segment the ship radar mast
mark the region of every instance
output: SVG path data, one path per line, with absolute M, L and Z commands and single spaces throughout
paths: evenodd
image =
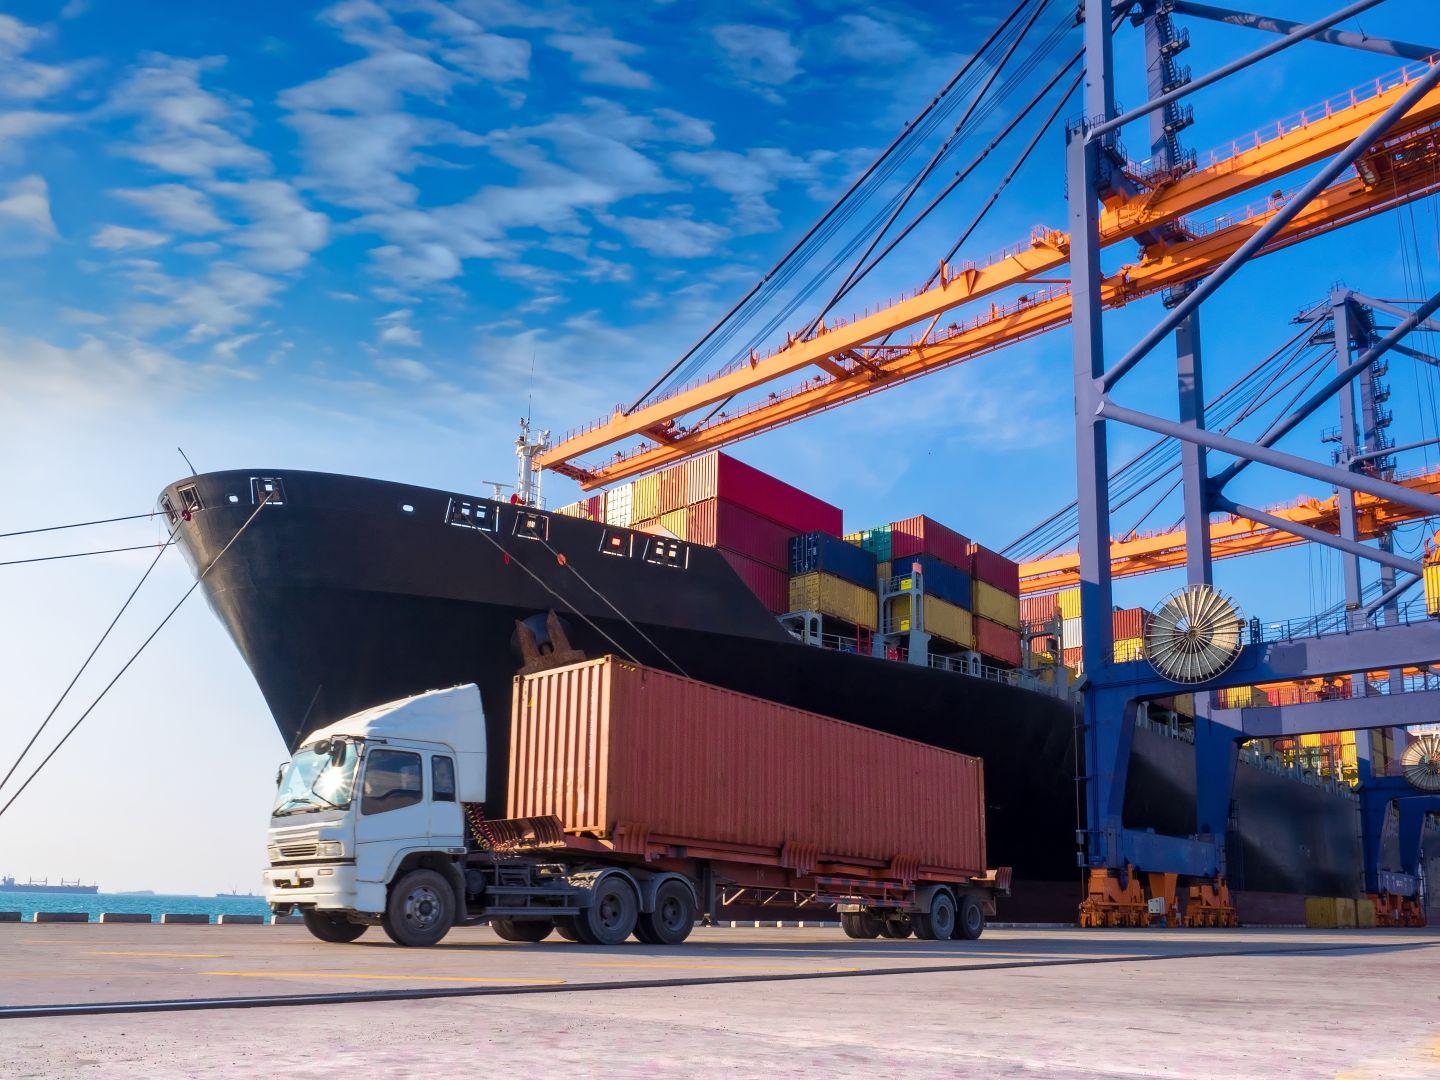
M 543 430 L 532 436 L 531 419 L 527 416 L 520 420 L 520 433 L 515 442 L 518 465 L 517 483 L 515 495 L 517 503 L 540 507 L 542 470 L 535 465 L 535 458 L 550 448 L 550 430 Z

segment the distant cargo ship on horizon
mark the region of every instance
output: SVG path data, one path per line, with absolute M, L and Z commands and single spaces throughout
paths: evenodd
M 94 894 L 99 892 L 98 884 L 83 885 L 78 879 L 69 883 L 62 877 L 60 883 L 53 885 L 48 883 L 48 878 L 36 882 L 33 878 L 23 883 L 19 882 L 12 876 L 6 875 L 0 878 L 0 892 L 78 893 L 85 894 Z

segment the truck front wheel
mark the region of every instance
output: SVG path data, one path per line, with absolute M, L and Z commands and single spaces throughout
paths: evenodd
M 644 944 L 679 946 L 687 939 L 693 928 L 696 915 L 696 907 L 691 890 L 682 882 L 673 878 L 663 881 L 656 893 L 654 911 L 639 914 L 634 935 Z
M 454 894 L 448 882 L 436 871 L 425 869 L 416 869 L 406 873 L 391 887 L 382 925 L 387 935 L 397 944 L 413 947 L 429 946 L 438 943 L 453 925 L 455 910 Z
M 354 941 L 364 934 L 368 928 L 365 924 L 351 922 L 342 916 L 313 910 L 305 910 L 302 915 L 306 927 L 313 936 L 322 941 L 332 943 L 346 943 Z

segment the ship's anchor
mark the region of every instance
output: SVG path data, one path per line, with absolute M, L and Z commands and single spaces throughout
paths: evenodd
M 516 638 L 522 657 L 522 664 L 518 672 L 523 675 L 580 662 L 587 659 L 586 654 L 570 645 L 563 623 L 553 609 L 547 613 L 545 620 L 546 640 L 538 639 L 528 620 L 516 620 Z

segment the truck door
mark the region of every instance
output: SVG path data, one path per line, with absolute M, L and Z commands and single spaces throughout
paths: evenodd
M 457 800 L 456 776 L 454 759 L 451 755 L 436 753 L 431 756 L 430 832 L 437 842 L 450 846 L 462 846 L 464 838 L 464 826 L 461 808 Z
M 363 880 L 383 880 L 394 852 L 428 838 L 430 830 L 430 807 L 424 796 L 424 756 L 419 752 L 379 746 L 367 750 L 361 793 L 360 815 L 356 827 L 357 860 L 359 875 Z

